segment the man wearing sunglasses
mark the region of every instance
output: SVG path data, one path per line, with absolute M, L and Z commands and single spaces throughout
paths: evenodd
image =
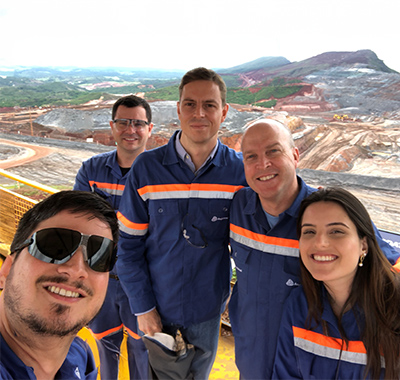
M 141 154 L 133 165 L 131 174 L 128 178 L 118 214 L 121 231 L 121 244 L 119 248 L 118 273 L 129 297 L 132 310 L 138 317 L 139 330 L 150 335 L 163 331 L 174 335 L 179 328 L 183 338 L 196 347 L 190 371 L 195 379 L 208 379 L 215 358 L 218 342 L 221 311 L 229 293 L 230 262 L 228 248 L 229 225 L 228 220 L 230 204 L 236 191 L 246 184 L 241 155 L 218 141 L 218 134 L 221 123 L 225 120 L 229 107 L 226 101 L 226 86 L 221 77 L 213 71 L 205 68 L 196 68 L 183 75 L 179 88 L 180 98 L 176 106 L 181 128 L 175 132 L 167 145 Z
M 0 270 L 0 287 L 3 291 L 0 296 L 0 379 L 97 379 L 97 373 L 93 356 L 88 345 L 76 336 L 80 329 L 86 325 L 99 311 L 105 298 L 108 282 L 108 272 L 113 268 L 116 257 L 116 244 L 119 236 L 117 219 L 111 206 L 97 195 L 85 192 L 63 191 L 50 196 L 26 212 L 20 221 L 10 249 L 10 254 L 5 260 Z
M 118 99 L 113 105 L 110 125 L 112 134 L 117 146 L 116 150 L 94 156 L 83 163 L 76 177 L 74 190 L 79 190 L 95 192 L 108 201 L 117 212 L 120 200 L 131 167 L 137 156 L 145 150 L 145 146 L 153 128 L 151 108 L 145 100 L 132 94 Z M 123 338 L 124 328 L 128 335 L 127 344 L 130 379 L 148 379 L 148 362 L 146 349 L 141 339 L 137 333 L 137 323 L 136 316 L 131 312 L 128 299 L 121 285 L 115 269 L 110 274 L 109 286 L 105 302 L 98 316 L 88 325 L 97 339 L 100 359 L 100 371 L 103 379 L 118 379 L 120 348 Z

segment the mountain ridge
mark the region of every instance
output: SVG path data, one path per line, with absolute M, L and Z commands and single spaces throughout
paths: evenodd
M 304 65 L 309 70 L 314 71 L 319 70 L 322 64 L 325 68 L 334 66 L 361 64 L 368 68 L 389 73 L 399 73 L 388 67 L 372 50 L 366 49 L 354 51 L 335 51 L 325 52 L 309 58 L 299 61 L 292 62 L 283 56 L 264 56 L 232 67 L 224 68 L 212 68 L 220 74 L 242 73 L 262 70 L 273 75 L 278 75 L 290 73 L 292 75 L 308 75 L 311 73 L 304 74 Z M 184 75 L 185 70 L 177 69 L 171 70 L 159 68 L 121 67 L 88 67 L 66 66 L 22 66 L 0 67 L 0 76 L 9 76 L 10 72 L 19 77 L 36 77 L 41 72 L 45 75 L 53 75 L 66 76 L 70 75 L 79 76 L 84 76 L 100 74 L 108 76 L 121 75 L 171 78 Z

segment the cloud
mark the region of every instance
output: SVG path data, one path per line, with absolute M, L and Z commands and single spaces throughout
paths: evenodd
M 400 71 L 400 54 L 392 43 L 397 36 L 397 0 L 380 0 L 378 5 L 375 1 L 339 0 L 332 2 L 317 0 L 248 0 L 241 2 L 218 0 L 171 0 L 121 1 L 63 0 L 13 1 L 3 0 L 0 9 L 0 34 L 8 38 L 2 38 L 2 50 L 6 52 L 0 59 L 0 64 L 37 65 L 113 66 L 189 69 L 201 65 L 208 67 L 230 67 L 265 56 L 283 56 L 292 61 L 299 61 L 327 51 L 353 51 L 363 49 L 371 49 L 392 68 Z

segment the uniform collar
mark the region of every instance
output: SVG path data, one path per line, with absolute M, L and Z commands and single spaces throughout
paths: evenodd
M 303 180 L 297 175 L 297 179 L 299 187 L 299 192 L 296 198 L 290 207 L 282 213 L 286 213 L 293 217 L 297 217 L 301 201 L 306 197 L 307 193 L 307 186 Z M 246 206 L 245 207 L 243 212 L 246 214 L 257 214 L 260 209 L 264 213 L 257 192 L 256 194 L 252 189 L 252 193 Z
M 167 145 L 166 150 L 163 161 L 163 165 L 171 165 L 180 162 L 179 159 L 184 160 L 180 154 L 182 151 L 177 152 L 176 142 L 177 138 L 179 140 L 178 134 L 182 131 L 181 130 L 177 130 L 170 139 Z M 218 139 L 217 145 L 210 156 L 213 155 L 211 158 L 211 162 L 216 166 L 226 166 L 226 161 L 223 152 L 222 145 Z M 179 141 L 179 143 L 182 147 L 184 154 L 186 153 Z M 206 165 L 210 163 L 208 159 Z

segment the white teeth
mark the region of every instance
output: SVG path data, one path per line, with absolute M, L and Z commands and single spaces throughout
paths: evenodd
M 314 260 L 318 261 L 322 261 L 326 262 L 329 261 L 333 261 L 337 258 L 334 256 L 325 256 L 317 255 L 313 255 Z
M 54 286 L 49 286 L 48 289 L 50 292 L 66 297 L 72 298 L 76 298 L 80 297 L 80 294 L 76 292 L 73 292 L 69 290 L 67 291 L 64 289 Z
M 275 177 L 275 175 L 270 175 L 268 176 L 260 177 L 259 180 L 264 181 L 271 179 Z

